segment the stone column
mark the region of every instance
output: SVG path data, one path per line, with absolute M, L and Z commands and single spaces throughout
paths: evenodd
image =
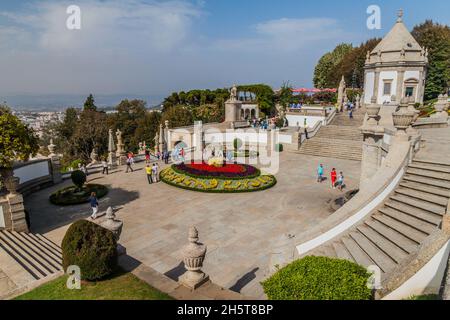
M 194 162 L 199 163 L 203 162 L 202 161 L 203 155 L 203 132 L 202 121 L 196 121 L 194 124 L 194 131 L 195 143 L 194 158 Z
M 50 139 L 50 143 L 48 147 L 49 152 L 50 152 L 49 156 L 51 163 L 51 173 L 54 185 L 59 183 L 62 182 L 61 166 L 60 157 L 56 154 L 55 153 L 55 146 L 52 139 Z
M 375 70 L 374 82 L 373 93 L 371 100 L 371 103 L 378 103 L 378 94 L 379 88 L 380 72 L 379 70 Z
M 165 151 L 164 146 L 164 132 L 163 125 L 161 122 L 160 126 L 159 135 L 159 141 L 158 146 L 159 144 L 159 150 L 160 152 L 164 152 Z
M 16 191 L 19 185 L 19 178 L 15 177 L 12 175 L 5 179 L 4 183 L 9 193 L 6 197 L 9 207 L 9 213 L 11 221 L 11 230 L 19 232 L 29 232 L 26 220 L 26 216 L 25 212 L 23 196 Z
M 397 73 L 397 79 L 396 98 L 396 102 L 399 103 L 403 97 L 403 92 L 405 69 L 400 69 Z
M 111 168 L 115 168 L 117 166 L 116 149 L 116 148 L 114 140 L 113 133 L 112 129 L 109 129 L 109 133 L 108 150 L 108 164 L 109 164 Z
M 238 100 L 229 100 L 225 102 L 225 122 L 234 122 L 240 120 L 242 104 L 242 102 Z
M 361 167 L 361 175 L 360 184 L 361 188 L 365 187 L 367 181 L 374 176 L 381 164 L 381 146 L 384 134 L 384 128 L 378 125 L 377 119 L 380 106 L 375 104 L 371 104 L 366 107 L 369 120 L 360 128 L 364 137 Z

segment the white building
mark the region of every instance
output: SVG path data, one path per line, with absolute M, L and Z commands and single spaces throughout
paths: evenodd
M 423 103 L 426 72 L 428 61 L 428 52 L 418 44 L 404 24 L 402 18 L 403 13 L 400 11 L 395 25 L 371 53 L 368 52 L 365 67 L 364 102 L 366 104 L 374 103 L 385 105 L 398 105 L 400 101 L 403 97 L 411 97 L 415 103 Z

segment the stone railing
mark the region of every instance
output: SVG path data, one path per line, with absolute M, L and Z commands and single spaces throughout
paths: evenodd
M 16 163 L 13 167 L 14 176 L 19 178 L 19 185 L 17 191 L 23 194 L 27 194 L 40 189 L 47 186 L 51 185 L 53 183 L 52 166 L 50 159 L 40 159 L 20 163 Z

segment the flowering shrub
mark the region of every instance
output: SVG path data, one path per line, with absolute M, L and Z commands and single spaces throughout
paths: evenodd
M 221 167 L 217 167 L 209 165 L 204 163 L 200 164 L 194 164 L 196 163 L 188 164 L 182 163 L 180 164 L 172 165 L 171 169 L 172 168 L 175 172 L 196 178 L 211 178 L 236 179 L 238 180 L 244 178 L 257 178 L 260 174 L 260 170 L 255 167 L 249 165 L 243 164 L 227 164 Z
M 226 178 L 204 177 L 199 178 L 178 172 L 174 169 L 175 165 L 170 168 L 166 168 L 159 174 L 162 181 L 170 185 L 189 190 L 205 192 L 226 193 L 248 192 L 265 190 L 275 185 L 276 181 L 275 177 L 270 175 L 259 175 L 255 177 L 244 177 L 238 180 L 237 178 L 233 179 Z

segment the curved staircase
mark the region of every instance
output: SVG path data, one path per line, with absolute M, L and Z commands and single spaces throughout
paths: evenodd
M 325 157 L 354 160 L 361 161 L 362 157 L 362 150 L 363 136 L 359 129 L 359 127 L 363 124 L 364 118 L 362 111 L 354 112 L 354 119 L 349 119 L 347 113 L 340 113 L 336 115 L 330 125 L 321 127 L 318 133 L 312 138 L 303 143 L 298 152 L 302 154 Z
M 376 210 L 363 222 L 321 246 L 306 254 L 313 255 L 322 255 L 350 260 L 366 267 L 376 265 L 381 269 L 381 281 L 388 279 L 391 273 L 400 271 L 410 261 L 410 257 L 418 252 L 420 247 L 429 236 L 438 231 L 449 202 L 450 194 L 450 164 L 439 163 L 422 160 L 415 160 L 408 168 L 406 173 L 398 186 L 381 207 Z

